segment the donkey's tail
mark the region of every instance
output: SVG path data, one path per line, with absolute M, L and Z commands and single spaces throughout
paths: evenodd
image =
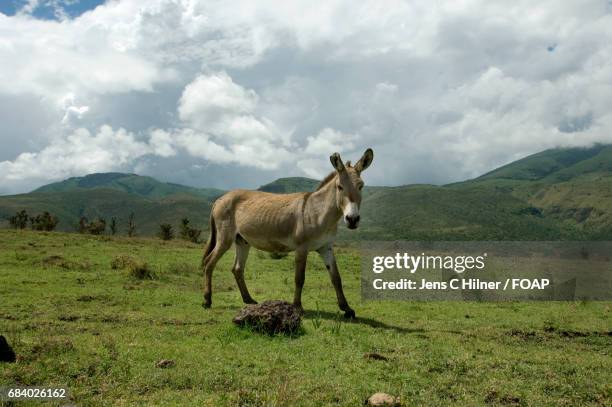
M 206 260 L 210 253 L 212 252 L 216 245 L 216 228 L 215 224 L 214 217 L 211 211 L 209 222 L 210 236 L 205 247 L 205 248 L 202 260 L 202 267 L 204 268 Z

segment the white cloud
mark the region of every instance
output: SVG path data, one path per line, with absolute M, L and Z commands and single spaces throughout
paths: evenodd
M 274 122 L 264 117 L 254 117 L 259 98 L 255 91 L 246 89 L 237 84 L 224 72 L 207 75 L 200 75 L 185 87 L 179 102 L 178 113 L 185 126 L 177 138 L 179 142 L 191 155 L 204 158 L 213 162 L 224 163 L 232 162 L 262 169 L 276 169 L 293 155 L 286 149 L 290 144 L 291 134 L 278 128 Z
M 109 126 L 103 126 L 94 134 L 83 128 L 78 129 L 60 138 L 54 139 L 52 143 L 37 153 L 21 153 L 15 160 L 0 162 L 0 183 L 12 184 L 25 179 L 43 181 L 59 179 L 94 172 L 101 172 L 113 170 L 129 165 L 132 161 L 152 151 L 148 144 L 138 141 L 135 135 L 123 129 L 114 130 Z
M 62 124 L 69 126 L 83 118 L 83 117 L 89 110 L 89 106 L 79 105 L 76 102 L 74 93 L 67 93 L 59 102 L 60 108 L 65 110 L 64 116 L 61 121 Z
M 176 155 L 176 151 L 173 145 L 172 134 L 160 129 L 156 129 L 151 132 L 150 143 L 152 150 L 153 154 L 162 157 L 170 157 Z
M 316 135 L 307 137 L 307 144 L 304 153 L 309 154 L 322 155 L 337 152 L 349 151 L 353 149 L 355 145 L 355 141 L 358 137 L 355 135 L 342 133 L 331 128 L 325 128 Z
M 252 90 L 247 90 L 233 82 L 231 78 L 224 71 L 216 74 L 199 76 L 185 87 L 179 103 L 178 111 L 181 119 L 190 123 L 196 127 L 204 128 L 209 127 L 212 123 L 222 121 L 228 116 L 232 117 L 238 115 L 252 113 L 258 100 L 257 94 Z
M 40 0 L 27 0 L 18 11 L 18 14 L 30 14 L 39 6 Z
M 4 40 L 0 46 L 0 58 L 3 62 L 0 66 L 0 92 L 12 94 L 33 93 L 54 99 L 69 92 L 79 94 L 99 94 L 136 91 L 151 91 L 155 83 L 173 78 L 172 70 L 157 66 L 136 52 L 123 52 L 114 48 L 110 42 L 112 31 L 98 23 L 92 26 L 85 25 L 80 18 L 73 22 L 59 23 L 55 21 L 43 21 L 19 17 L 7 17 L 0 14 L 0 28 L 3 34 Z

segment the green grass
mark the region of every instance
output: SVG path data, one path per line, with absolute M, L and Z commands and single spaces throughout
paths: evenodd
M 14 347 L 19 359 L 15 364 L 0 364 L 0 385 L 68 386 L 77 405 L 288 405 L 361 405 L 370 394 L 381 391 L 401 396 L 405 405 L 612 405 L 611 302 L 528 303 L 408 302 L 364 302 L 360 301 L 359 256 L 353 248 L 340 248 L 337 253 L 347 296 L 359 319 L 353 323 L 338 319 L 335 297 L 321 260 L 311 255 L 302 302 L 307 310 L 301 334 L 294 337 L 260 335 L 234 326 L 230 319 L 243 307 L 230 270 L 233 254 L 225 255 L 214 274 L 213 309 L 203 310 L 199 265 L 202 247 L 181 241 L 97 237 L 72 234 L 0 230 L 0 330 Z M 276 260 L 254 250 L 248 261 L 246 279 L 255 299 L 291 299 L 293 290 L 292 255 Z M 147 266 L 152 278 L 141 279 L 131 274 L 128 265 L 135 260 Z M 163 370 L 154 366 L 161 359 L 175 360 L 175 366 Z M 365 359 L 366 351 L 386 355 L 388 361 Z

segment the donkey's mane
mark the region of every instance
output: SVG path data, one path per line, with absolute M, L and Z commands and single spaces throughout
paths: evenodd
M 320 190 L 321 189 L 325 186 L 336 176 L 337 172 L 337 171 L 333 170 L 335 171 L 330 172 L 319 184 L 315 190 L 316 191 Z M 351 167 L 351 161 L 347 161 L 345 164 L 346 167 Z

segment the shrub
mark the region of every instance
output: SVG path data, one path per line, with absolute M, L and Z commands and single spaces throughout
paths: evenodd
M 136 230 L 135 221 L 135 214 L 132 212 L 131 212 L 128 218 L 128 235 L 129 237 L 133 237 L 135 234 L 135 228 Z
M 188 240 L 194 243 L 198 243 L 202 242 L 200 240 L 201 230 L 199 229 L 192 228 L 189 230 L 188 239 Z
M 46 231 L 53 231 L 59 222 L 59 220 L 56 216 L 52 216 L 49 212 L 46 211 L 40 214 L 35 217 L 30 219 L 31 226 L 33 230 Z
M 87 231 L 89 223 L 88 218 L 84 216 L 81 216 L 79 220 L 78 231 L 80 233 L 84 233 Z
M 130 276 L 136 279 L 143 280 L 150 280 L 155 278 L 154 274 L 146 262 L 137 261 L 128 265 L 128 272 Z
M 110 228 L 111 235 L 116 235 L 117 229 L 116 219 L 115 217 L 111 217 L 109 228 Z
M 26 229 L 29 218 L 29 215 L 28 215 L 26 210 L 21 210 L 9 219 L 10 224 L 13 228 L 20 229 Z
M 163 240 L 170 240 L 174 238 L 174 232 L 172 226 L 172 225 L 165 223 L 164 224 L 160 224 L 160 229 L 158 233 L 158 236 Z
M 190 222 L 188 218 L 183 218 L 181 221 L 181 226 L 180 235 L 182 239 L 190 241 L 194 243 L 200 243 L 201 229 L 192 228 L 190 225 Z
M 111 268 L 116 269 L 127 270 L 129 276 L 133 278 L 141 280 L 154 279 L 155 275 L 147 263 L 143 261 L 130 256 L 121 255 L 113 258 L 111 262 Z
M 185 240 L 189 240 L 189 231 L 190 227 L 189 224 L 190 222 L 188 218 L 185 218 L 181 219 L 181 225 L 180 234 L 181 238 Z
M 93 222 L 89 222 L 86 216 L 82 216 L 79 221 L 78 229 L 79 233 L 89 233 L 95 235 L 99 235 L 104 233 L 106 229 L 106 219 L 98 217 Z
M 104 233 L 106 229 L 106 220 L 103 218 L 98 218 L 92 222 L 88 225 L 88 232 L 94 235 L 99 235 Z
M 123 255 L 119 255 L 114 257 L 111 262 L 111 269 L 123 269 L 127 268 L 130 264 L 134 264 L 138 261 L 134 258 L 130 256 Z

